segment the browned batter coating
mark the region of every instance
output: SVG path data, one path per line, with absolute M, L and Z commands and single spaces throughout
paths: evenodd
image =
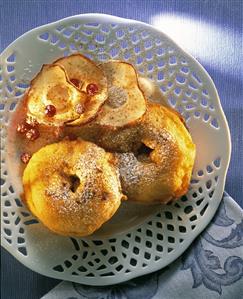
M 66 141 L 68 140 L 45 146 L 33 155 L 24 171 L 23 179 L 23 183 L 25 195 L 25 201 L 31 212 L 39 218 L 43 224 L 53 231 L 59 234 L 64 235 L 85 236 L 91 234 L 101 226 L 105 222 L 111 218 L 120 205 L 121 201 L 126 197 L 122 194 L 118 171 L 114 164 L 114 158 L 112 154 L 106 152 L 101 148 L 92 143 L 79 140 L 75 141 Z
M 174 198 L 178 198 L 187 192 L 189 184 L 195 157 L 195 148 L 190 135 L 179 116 L 172 110 L 157 104 L 149 103 L 147 111 L 139 125 L 139 140 L 142 144 L 137 152 L 121 153 L 116 155 L 121 176 L 122 187 L 124 192 L 128 197 L 128 199 L 145 203 L 153 203 L 160 202 L 165 203 Z

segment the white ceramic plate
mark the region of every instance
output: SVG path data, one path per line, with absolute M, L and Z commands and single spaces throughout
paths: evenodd
M 2 176 L 1 183 L 2 190 L 1 211 L 1 237 L 2 245 L 23 264 L 35 271 L 48 276 L 93 285 L 104 285 L 118 283 L 160 269 L 178 258 L 210 221 L 219 205 L 224 187 L 226 174 L 230 158 L 231 145 L 229 129 L 213 82 L 199 63 L 179 47 L 166 35 L 149 25 L 140 22 L 99 14 L 85 14 L 71 17 L 33 29 L 14 41 L 1 55 L 1 72 L 0 83 L 2 92 L 0 110 L 3 127 L 1 131 L 2 158 L 1 165 Z M 176 108 L 185 118 L 197 147 L 197 155 L 190 189 L 187 195 L 172 205 L 145 207 L 124 203 L 115 217 L 93 236 L 88 238 L 72 238 L 57 236 L 46 229 L 28 212 L 19 199 L 21 188 L 21 180 L 18 174 L 18 158 L 13 144 L 9 143 L 6 134 L 10 117 L 30 81 L 45 63 L 49 63 L 62 56 L 78 51 L 97 61 L 104 61 L 108 59 L 121 59 L 132 63 L 140 74 L 152 79 L 166 97 L 169 105 Z

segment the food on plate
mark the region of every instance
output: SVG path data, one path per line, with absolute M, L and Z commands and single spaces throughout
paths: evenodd
M 99 134 L 96 139 L 96 143 L 100 146 L 104 148 L 105 150 L 113 152 L 136 152 L 140 146 L 140 135 L 139 124 L 137 123 L 130 126 L 114 129 L 112 129 L 104 127 L 99 128 Z
M 127 126 L 121 127 L 116 127 L 111 119 L 110 127 L 102 126 L 97 127 L 96 131 L 99 128 L 99 133 L 96 139 L 97 144 L 109 151 L 116 152 L 136 152 L 141 145 L 141 131 L 139 128 L 139 123 L 141 122 L 142 116 L 141 118 Z M 165 99 L 162 95 L 158 87 L 153 83 L 151 79 L 146 78 L 138 76 L 139 86 L 143 93 L 149 104 L 150 101 L 159 102 L 166 106 L 167 104 Z M 85 138 L 90 137 L 86 132 Z
M 171 109 L 162 106 L 158 104 L 149 103 L 146 114 L 143 117 L 139 125 L 141 146 L 137 152 L 124 153 L 116 154 L 120 171 L 123 190 L 128 197 L 128 199 L 145 203 L 154 203 L 159 202 L 166 203 L 185 194 L 188 189 L 195 157 L 195 146 L 192 141 L 191 137 L 183 122 L 176 112 Z
M 114 158 L 112 154 L 106 152 L 101 148 L 92 143 L 80 140 L 72 141 L 65 140 L 60 142 L 45 146 L 37 152 L 30 158 L 29 162 L 24 171 L 23 178 L 23 184 L 26 204 L 34 215 L 40 219 L 43 224 L 53 231 L 62 235 L 66 235 L 83 236 L 91 234 L 112 217 L 120 205 L 121 201 L 126 197 L 122 194 L 118 171 L 114 164 Z
M 108 87 L 108 98 L 98 115 L 96 121 L 98 123 L 101 125 L 113 128 L 116 128 L 130 125 L 134 123 L 139 120 L 146 110 L 146 101 L 144 97 L 143 93 L 139 87 L 138 82 L 136 71 L 132 65 L 128 63 L 116 60 L 112 60 L 102 64 L 101 66 L 107 79 Z
M 80 236 L 90 235 L 99 228 L 115 214 L 123 199 L 146 204 L 167 203 L 185 194 L 188 189 L 195 158 L 195 146 L 181 114 L 167 106 L 165 99 L 150 79 L 138 77 L 135 68 L 127 62 L 111 60 L 99 65 L 80 54 L 74 54 L 57 60 L 53 64 L 45 65 L 33 80 L 20 108 L 16 114 L 13 122 L 15 133 L 12 138 L 18 146 L 17 154 L 21 162 L 20 167 L 23 171 L 23 182 L 25 202 L 31 211 L 49 229 L 61 235 Z
M 102 69 L 91 60 L 88 58 L 80 54 L 74 54 L 69 56 L 61 58 L 54 62 L 56 64 L 62 66 L 65 70 L 68 78 L 70 82 L 76 86 L 79 90 L 85 92 L 88 97 L 85 106 L 84 113 L 80 114 L 79 118 L 69 123 L 69 125 L 78 125 L 86 123 L 90 119 L 94 118 L 101 107 L 104 103 L 107 98 L 108 93 L 107 90 L 107 80 Z
M 151 79 L 140 76 L 138 78 L 139 87 L 143 92 L 146 99 L 150 101 L 159 103 L 166 106 L 168 105 L 165 98 L 162 95 L 159 87 L 156 85 L 154 83 Z
M 44 65 L 41 70 L 32 81 L 28 92 L 26 98 L 28 110 L 28 115 L 40 123 L 55 125 L 60 125 L 75 120 L 85 113 L 87 96 L 84 92 L 79 90 L 67 81 L 67 77 L 64 69 L 57 65 Z M 80 111 L 79 107 L 82 107 L 82 111 Z

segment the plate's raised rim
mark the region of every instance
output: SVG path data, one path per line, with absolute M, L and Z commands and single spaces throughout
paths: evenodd
M 224 189 L 226 177 L 230 161 L 231 153 L 231 140 L 229 127 L 223 110 L 221 104 L 217 90 L 214 83 L 208 73 L 198 61 L 183 49 L 167 35 L 155 27 L 140 21 L 118 17 L 112 15 L 95 13 L 89 13 L 87 14 L 80 14 L 64 18 L 35 28 L 28 31 L 19 37 L 8 46 L 0 55 L 1 61 L 2 57 L 6 55 L 8 51 L 26 36 L 37 32 L 51 26 L 56 26 L 60 23 L 64 22 L 68 25 L 70 22 L 70 25 L 76 21 L 80 21 L 81 18 L 84 23 L 89 22 L 102 23 L 112 23 L 132 25 L 141 25 L 145 28 L 150 29 L 165 37 L 172 44 L 180 50 L 200 71 L 203 81 L 209 85 L 213 96 L 217 102 L 218 108 L 222 118 L 222 125 L 225 131 L 225 149 L 228 154 L 225 158 L 224 169 L 225 167 L 225 172 L 221 182 L 215 192 L 220 198 L 210 210 L 208 216 L 207 220 L 196 228 L 193 233 L 194 233 L 193 237 L 189 240 L 185 240 L 176 253 L 172 252 L 169 258 L 163 264 L 159 263 L 151 269 L 148 268 L 136 270 L 128 276 L 124 276 L 125 280 L 120 277 L 113 277 L 111 282 L 110 278 L 102 282 L 102 285 L 109 285 L 118 283 L 143 275 L 156 271 L 166 266 L 178 258 L 191 244 L 195 239 L 204 229 L 209 223 L 213 217 L 221 201 Z M 55 272 L 55 276 L 35 268 L 35 263 L 30 262 L 24 256 L 18 255 L 13 251 L 12 252 L 11 247 L 1 235 L 1 245 L 11 254 L 24 265 L 30 269 L 43 275 L 63 280 L 63 276 Z M 87 280 L 82 284 L 93 285 L 101 285 L 92 280 Z M 80 282 L 79 278 L 73 277 L 71 281 Z

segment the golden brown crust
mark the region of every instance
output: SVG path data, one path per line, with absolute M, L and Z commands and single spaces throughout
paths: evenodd
M 133 125 L 131 126 L 109 130 L 109 129 L 102 127 L 100 129 L 100 133 L 97 139 L 96 138 L 96 143 L 103 148 L 108 151 L 115 152 L 136 152 L 140 146 L 141 144 L 140 140 L 141 140 L 140 134 L 139 127 L 138 125 Z
M 176 113 L 172 110 L 154 103 L 150 103 L 148 109 L 141 122 L 139 130 L 141 134 L 141 141 L 144 145 L 145 149 L 140 153 L 126 153 L 116 154 L 117 161 L 121 176 L 122 187 L 129 200 L 139 201 L 146 203 L 160 202 L 165 203 L 186 193 L 188 188 L 195 157 L 195 146 L 192 141 L 190 136 L 183 123 Z
M 35 215 L 51 230 L 59 234 L 66 235 L 84 236 L 92 233 L 100 227 L 105 222 L 110 219 L 119 207 L 121 200 L 126 198 L 121 191 L 118 171 L 114 165 L 114 158 L 112 154 L 106 152 L 95 144 L 81 140 L 71 141 L 65 141 L 45 146 L 32 156 L 24 172 L 23 179 L 23 183 L 25 195 L 25 200 L 31 212 Z

